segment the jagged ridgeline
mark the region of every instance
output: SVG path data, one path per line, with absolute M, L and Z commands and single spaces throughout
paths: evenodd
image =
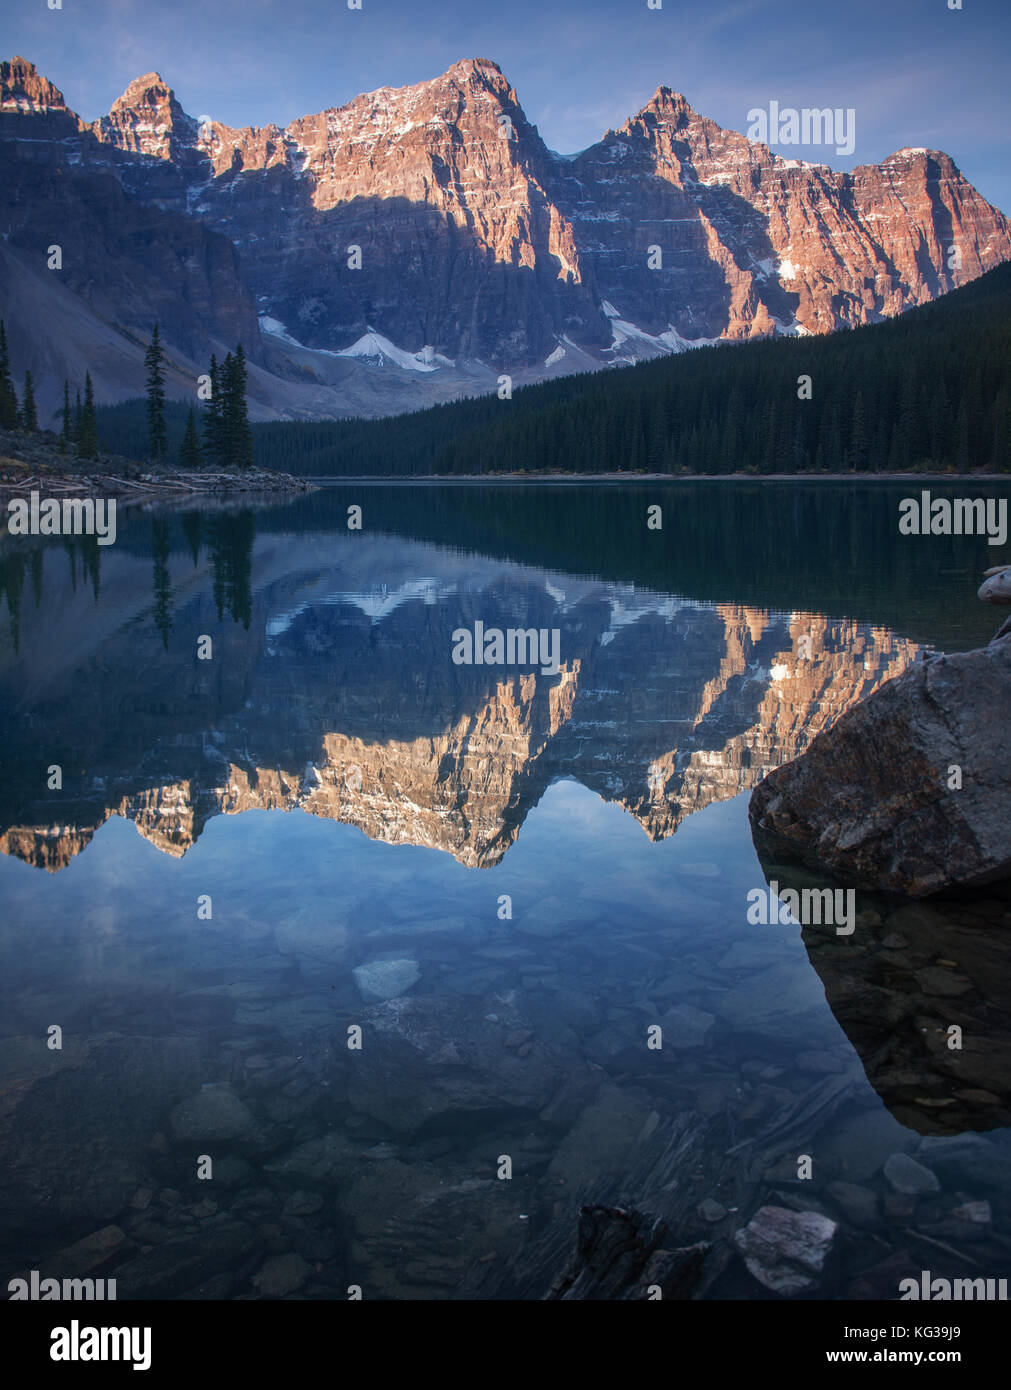
M 253 429 L 258 464 L 318 476 L 457 474 L 499 471 L 599 473 L 623 470 L 708 474 L 828 471 L 1011 470 L 1011 263 L 1005 263 L 972 283 L 890 321 L 820 337 L 782 339 L 705 348 L 600 375 L 574 376 L 517 390 L 510 401 L 489 397 L 440 406 L 387 420 L 260 424 Z M 799 382 L 810 376 L 810 400 Z

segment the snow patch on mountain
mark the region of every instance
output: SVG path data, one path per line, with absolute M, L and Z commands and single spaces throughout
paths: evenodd
M 663 332 L 657 335 L 650 334 L 630 321 L 622 319 L 612 304 L 605 300 L 601 306 L 610 323 L 612 342 L 606 352 L 615 354 L 613 361 L 635 361 L 644 356 L 668 355 L 719 343 L 722 339 L 686 339 L 671 325 Z
M 363 359 L 367 363 L 382 366 L 388 361 L 406 370 L 424 373 L 436 372 L 441 367 L 452 367 L 456 365 L 453 360 L 435 351 L 431 345 L 425 345 L 418 353 L 411 353 L 398 347 L 387 338 L 371 329 L 347 348 L 337 350 L 307 347 L 290 335 L 282 322 L 268 315 L 259 315 L 260 332 L 266 333 L 306 352 L 313 352 L 332 357 Z
M 382 366 L 387 360 L 404 369 L 427 373 L 438 370 L 440 363 L 434 361 L 435 352 L 427 361 L 423 355 L 427 349 L 422 349 L 421 353 L 413 354 L 397 347 L 394 343 L 375 331 L 369 331 L 347 348 L 337 351 L 332 355 L 349 358 L 363 358 Z

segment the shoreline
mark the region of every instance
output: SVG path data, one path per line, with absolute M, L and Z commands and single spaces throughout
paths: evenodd
M 496 473 L 458 475 L 421 475 L 392 477 L 388 475 L 301 475 L 315 486 L 336 486 L 350 483 L 393 486 L 502 484 L 517 485 L 654 484 L 675 485 L 697 483 L 795 483 L 799 481 L 844 484 L 871 482 L 938 483 L 958 484 L 969 480 L 1011 485 L 1011 473 L 926 474 L 922 473 L 854 473 L 841 474 L 805 473 L 755 475 L 745 473 L 676 475 L 617 472 L 585 475 L 569 473 L 536 474 Z
M 128 478 L 118 474 L 99 471 L 81 474 L 55 470 L 51 472 L 36 469 L 23 479 L 0 478 L 0 503 L 27 497 L 34 492 L 46 497 L 93 497 L 114 498 L 119 503 L 142 502 L 202 497 L 213 498 L 242 496 L 305 495 L 318 489 L 312 480 L 270 470 L 255 469 L 243 474 L 211 473 L 189 475 L 181 473 L 145 473 Z

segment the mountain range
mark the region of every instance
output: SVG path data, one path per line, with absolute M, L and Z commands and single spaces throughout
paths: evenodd
M 821 333 L 887 318 L 967 282 L 1011 256 L 1011 227 L 940 150 L 906 149 L 847 173 L 771 153 L 768 147 L 697 114 L 681 94 L 662 86 L 638 113 L 583 152 L 565 157 L 548 149 L 498 65 L 486 59 L 461 60 L 432 81 L 401 89 L 383 88 L 288 125 L 236 128 L 187 114 L 157 72 L 133 81 L 106 116 L 88 123 L 67 107 L 59 90 L 22 57 L 0 64 L 0 295 L 16 372 L 31 368 L 44 412 L 55 409 L 65 375 L 78 382 L 89 368 L 99 401 L 124 400 L 142 390 L 144 345 L 156 320 L 171 351 L 170 394 L 190 399 L 210 351 L 243 342 L 250 360 L 251 413 L 256 419 L 381 415 L 495 389 L 503 372 L 517 384 L 635 361 L 715 341 Z M 54 245 L 63 264 L 50 270 Z

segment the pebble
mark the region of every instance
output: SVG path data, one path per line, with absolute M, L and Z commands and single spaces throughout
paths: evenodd
M 711 1198 L 707 1198 L 699 1205 L 699 1212 L 703 1219 L 711 1223 L 721 1221 L 727 1214 L 727 1209 L 719 1202 Z
M 904 1153 L 893 1153 L 884 1163 L 884 1175 L 895 1192 L 902 1195 L 919 1195 L 941 1191 L 941 1185 L 934 1173 L 916 1160 Z

